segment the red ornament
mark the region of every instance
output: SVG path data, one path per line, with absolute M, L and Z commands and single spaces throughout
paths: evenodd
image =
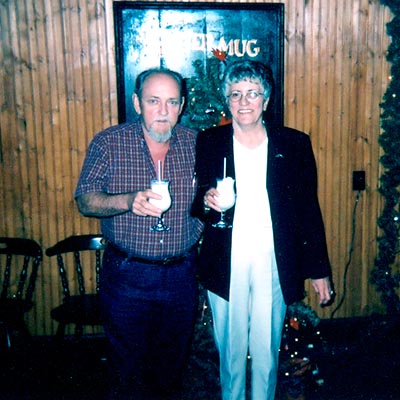
M 232 119 L 230 118 L 226 118 L 225 114 L 222 114 L 221 118 L 218 124 L 220 126 L 228 124 L 232 122 Z
M 293 318 L 293 316 L 290 320 L 290 325 L 293 329 L 298 330 L 299 330 L 299 322 L 297 318 Z
M 292 365 L 293 365 L 297 367 L 297 370 L 292 374 L 295 376 L 302 376 L 307 372 L 311 370 L 312 366 L 310 360 L 306 358 L 300 359 L 302 358 L 296 358 L 292 360 L 291 361 Z
M 212 52 L 215 57 L 220 61 L 225 62 L 227 59 L 227 52 L 223 51 L 221 51 L 218 49 L 212 49 Z

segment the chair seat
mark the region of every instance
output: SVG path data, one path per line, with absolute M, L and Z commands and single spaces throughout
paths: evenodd
M 33 302 L 21 299 L 6 298 L 4 299 L 0 299 L 0 321 L 16 321 L 21 319 L 27 311 L 28 312 L 33 306 Z
M 51 312 L 51 317 L 58 322 L 68 324 L 101 325 L 99 298 L 97 294 L 89 294 L 85 295 L 80 295 L 72 296 L 61 305 L 55 308 Z

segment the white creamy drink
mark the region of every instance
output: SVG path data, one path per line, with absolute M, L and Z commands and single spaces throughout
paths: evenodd
M 171 199 L 169 191 L 169 181 L 167 180 L 158 180 L 156 179 L 151 181 L 151 190 L 156 193 L 162 196 L 162 198 L 160 199 L 149 199 L 149 202 L 159 208 L 164 212 L 168 210 L 170 208 L 171 204 Z
M 217 179 L 217 190 L 219 194 L 217 198 L 218 205 L 223 212 L 231 208 L 235 203 L 234 180 L 232 177 L 227 177 L 223 179 Z

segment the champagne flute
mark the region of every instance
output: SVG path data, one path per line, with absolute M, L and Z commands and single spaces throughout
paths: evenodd
M 156 193 L 161 195 L 163 197 L 160 199 L 149 199 L 149 202 L 162 210 L 162 213 L 160 217 L 158 217 L 156 225 L 152 226 L 150 230 L 157 232 L 169 231 L 170 227 L 164 224 L 163 217 L 164 212 L 170 208 L 171 204 L 171 199 L 169 191 L 169 180 L 163 179 L 153 179 L 151 182 L 151 190 Z
M 221 216 L 220 221 L 211 226 L 222 229 L 231 228 L 233 227 L 224 220 L 225 212 L 235 204 L 234 179 L 230 177 L 227 177 L 223 179 L 217 179 L 217 186 L 216 188 L 219 193 L 217 200 L 218 205 L 221 210 Z

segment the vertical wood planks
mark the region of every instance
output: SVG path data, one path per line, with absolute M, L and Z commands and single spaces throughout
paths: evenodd
M 95 133 L 117 122 L 117 89 L 112 0 L 69 0 L 51 1 L 8 0 L 0 2 L 0 202 L 0 235 L 30 237 L 40 242 L 44 249 L 67 235 L 99 232 L 98 220 L 80 217 L 74 202 L 73 194 L 88 144 Z M 389 72 L 385 54 L 389 41 L 385 25 L 391 18 L 390 12 L 377 1 L 359 0 L 345 1 L 285 0 L 285 62 L 284 78 L 285 124 L 310 134 L 318 167 L 320 201 L 325 223 L 329 250 L 339 298 L 343 293 L 343 278 L 350 251 L 353 227 L 355 231 L 352 258 L 348 269 L 346 298 L 336 317 L 364 315 L 383 309 L 374 288 L 368 281 L 376 254 L 377 220 L 382 204 L 377 188 L 381 169 L 379 162 L 380 102 L 387 85 Z M 55 262 L 45 256 L 35 295 L 35 310 L 28 318 L 33 334 L 50 334 L 56 329 L 49 316 L 50 309 L 61 301 L 59 278 Z M 353 216 L 356 194 L 352 189 L 352 174 L 354 170 L 366 170 L 367 188 L 361 193 L 354 227 Z M 320 310 L 313 295 L 306 298 L 322 317 L 329 317 L 330 309 Z

